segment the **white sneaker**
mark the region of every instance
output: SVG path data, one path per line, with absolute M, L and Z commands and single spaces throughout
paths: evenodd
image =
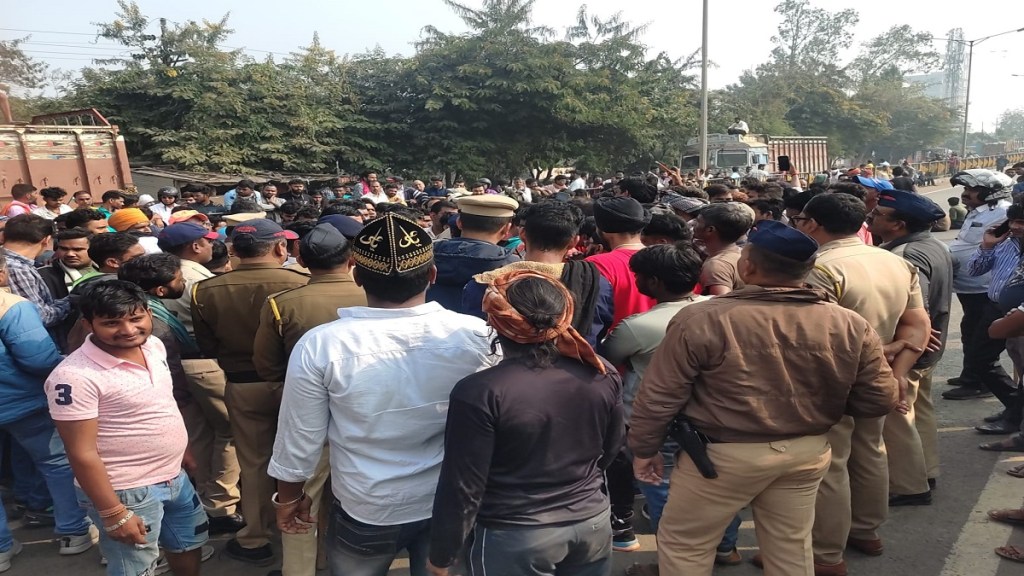
M 161 554 L 154 569 L 153 576 L 159 576 L 167 573 L 171 570 L 165 556 Z M 211 558 L 214 555 L 215 551 L 214 547 L 209 545 L 204 545 L 202 548 L 201 562 L 205 562 Z
M 95 525 L 91 525 L 87 533 L 82 535 L 61 536 L 59 540 L 60 544 L 59 555 L 74 555 L 79 554 L 88 550 L 99 541 L 99 531 Z
M 12 558 L 22 552 L 23 546 L 19 541 L 15 540 L 14 539 L 12 547 L 8 551 L 0 552 L 0 572 L 4 572 L 10 569 L 12 565 Z

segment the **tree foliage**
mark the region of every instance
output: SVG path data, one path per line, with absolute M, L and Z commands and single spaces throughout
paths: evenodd
M 36 88 L 44 82 L 47 70 L 46 65 L 33 59 L 22 50 L 21 46 L 29 37 L 12 40 L 0 40 L 0 84 L 26 89 Z
M 121 0 L 113 21 L 97 24 L 98 36 L 125 46 L 128 57 L 104 62 L 118 67 L 88 67 L 59 98 L 32 102 L 32 110 L 94 106 L 122 127 L 133 160 L 200 170 L 318 172 L 380 170 L 405 173 L 508 177 L 529 171 L 544 176 L 555 167 L 570 165 L 593 171 L 647 169 L 656 161 L 677 161 L 687 139 L 697 134 L 698 96 L 694 73 L 700 51 L 681 59 L 650 53 L 642 39 L 646 28 L 629 23 L 621 14 L 597 15 L 581 7 L 574 22 L 559 31 L 533 21 L 534 0 L 483 0 L 480 7 L 444 0 L 471 32 L 456 34 L 426 26 L 412 56 L 388 55 L 379 50 L 353 56 L 337 56 L 314 35 L 308 45 L 282 59 L 257 60 L 222 44 L 231 37 L 227 14 L 218 20 L 175 23 L 146 16 L 135 2 Z M 782 19 L 770 58 L 710 97 L 711 132 L 721 132 L 738 115 L 755 131 L 775 135 L 824 135 L 830 138 L 833 155 L 903 155 L 943 140 L 951 130 L 952 112 L 903 84 L 903 74 L 933 68 L 937 58 L 923 34 L 900 24 L 864 44 L 855 59 L 842 65 L 858 16 L 855 10 L 832 12 L 813 6 L 809 0 L 783 0 L 775 9 Z M 12 57 L 0 58 L 0 77 L 38 84 L 44 70 L 20 52 L 17 41 L 0 44 Z
M 1004 140 L 1017 139 L 1024 139 L 1024 108 L 1017 108 L 1019 109 L 1007 110 L 998 117 L 995 133 L 996 137 Z

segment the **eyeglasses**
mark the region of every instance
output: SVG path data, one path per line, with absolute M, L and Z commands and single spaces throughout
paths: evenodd
M 789 218 L 790 221 L 794 228 L 800 221 L 808 221 L 814 219 L 810 217 L 795 216 Z

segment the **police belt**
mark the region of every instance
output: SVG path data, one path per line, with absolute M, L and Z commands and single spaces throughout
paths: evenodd
M 225 372 L 226 379 L 230 382 L 235 383 L 248 383 L 261 382 L 266 381 L 261 378 L 256 371 L 239 371 L 235 372 Z

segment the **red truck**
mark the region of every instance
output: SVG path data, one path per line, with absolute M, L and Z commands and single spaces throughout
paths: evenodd
M 11 186 L 20 183 L 29 183 L 39 188 L 62 187 L 71 195 L 80 190 L 89 191 L 96 199 L 105 191 L 114 189 L 125 190 L 132 182 L 124 140 L 116 125 L 112 125 L 94 108 L 33 117 L 28 123 L 16 123 L 9 119 L 0 117 L 0 205 L 9 202 Z

